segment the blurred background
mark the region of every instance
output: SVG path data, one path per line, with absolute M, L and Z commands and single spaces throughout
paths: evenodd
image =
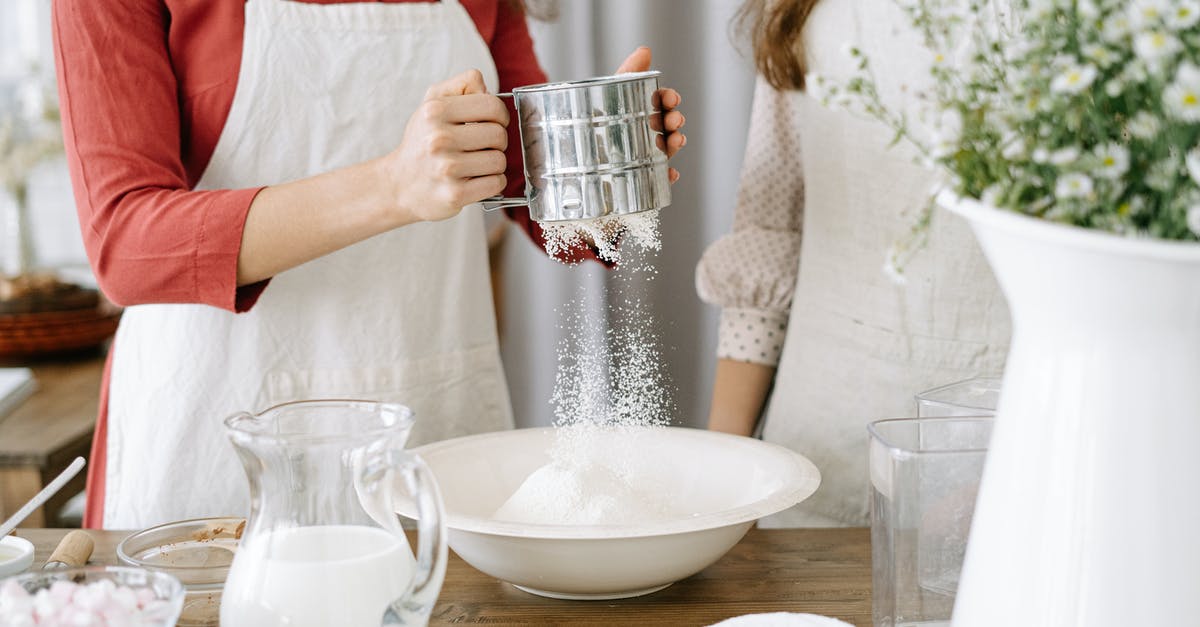
M 553 81 L 610 74 L 633 48 L 644 44 L 653 47 L 655 69 L 663 71 L 663 83 L 683 93 L 689 145 L 672 164 L 683 173 L 670 207 L 662 212 L 662 249 L 652 260 L 658 273 L 603 270 L 597 263 L 567 268 L 548 259 L 513 227 L 495 255 L 502 297 L 501 315 L 503 351 L 515 412 L 519 426 L 547 425 L 553 417 L 549 402 L 557 366 L 557 348 L 567 331 L 560 327 L 560 311 L 580 304 L 597 316 L 609 316 L 607 302 L 636 295 L 659 327 L 669 374 L 677 388 L 678 424 L 701 426 L 706 418 L 715 353 L 717 311 L 701 304 L 694 292 L 693 270 L 705 246 L 729 229 L 743 148 L 753 83 L 752 63 L 735 48 L 730 23 L 739 0 L 572 0 L 555 3 L 541 0 L 540 7 L 558 15 L 548 21 L 530 20 L 541 63 Z M 28 229 L 37 267 L 58 269 L 74 281 L 90 280 L 66 170 L 61 157 L 53 157 L 31 168 L 26 179 Z M 0 108 L 26 107 L 36 85 L 53 91 L 53 60 L 50 42 L 49 0 L 3 0 L 0 4 Z M 18 254 L 13 195 L 0 190 L 0 257 L 9 268 Z
M 735 48 L 730 23 L 739 0 L 569 0 L 559 3 L 559 15 L 554 22 L 530 22 L 540 60 L 552 80 L 581 78 L 612 73 L 627 54 L 639 45 L 652 46 L 655 69 L 663 71 L 663 83 L 682 93 L 688 145 L 672 163 L 683 175 L 673 189 L 673 204 L 661 212 L 662 250 L 653 258 L 658 274 L 605 270 L 592 263 L 568 268 L 552 262 L 533 247 L 513 236 L 502 251 L 504 300 L 502 315 L 503 353 L 517 421 L 520 426 L 546 425 L 552 418 L 549 402 L 557 366 L 556 348 L 570 330 L 559 327 L 560 312 L 580 301 L 597 316 L 610 315 L 605 302 L 637 295 L 659 327 L 668 371 L 677 389 L 678 423 L 700 427 L 706 422 L 716 346 L 717 311 L 699 302 L 694 289 L 694 267 L 706 245 L 729 230 L 746 133 L 754 78 L 752 63 Z

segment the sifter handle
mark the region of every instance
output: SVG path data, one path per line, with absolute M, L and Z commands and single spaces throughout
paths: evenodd
M 478 202 L 482 205 L 485 212 L 489 212 L 508 207 L 528 206 L 528 200 L 523 197 L 512 197 L 494 196 Z M 504 98 L 515 99 L 514 93 L 509 92 L 503 92 L 495 94 L 498 98 Z
M 87 563 L 94 550 L 94 541 L 88 533 L 82 530 L 74 530 L 65 535 L 43 567 L 44 569 L 81 567 Z
M 482 205 L 485 212 L 489 212 L 506 207 L 513 207 L 526 206 L 530 203 L 525 197 L 513 197 L 493 196 L 478 202 Z

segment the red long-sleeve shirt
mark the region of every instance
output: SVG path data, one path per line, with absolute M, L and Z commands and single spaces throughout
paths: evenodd
M 237 260 L 246 213 L 259 188 L 205 191 L 194 191 L 218 140 L 234 96 L 241 60 L 245 0 L 110 0 L 101 4 L 88 0 L 54 0 L 53 13 L 54 41 L 66 150 L 85 246 L 103 292 L 117 304 L 199 303 L 239 312 L 251 307 L 267 282 L 239 288 L 236 284 Z M 498 71 L 500 90 L 546 81 L 536 59 L 523 15 L 506 0 L 461 0 L 490 49 Z M 103 512 L 108 374 L 106 368 L 89 476 L 89 499 L 85 525 L 99 526 Z M 510 125 L 507 196 L 523 192 L 523 176 L 516 124 Z M 544 245 L 539 227 L 523 208 L 508 212 L 539 245 Z M 308 0 L 330 4 L 345 0 Z M 581 249 L 576 258 L 593 256 Z

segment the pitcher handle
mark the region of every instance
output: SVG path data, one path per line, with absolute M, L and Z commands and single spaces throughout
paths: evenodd
M 420 457 L 407 451 L 394 449 L 386 452 L 382 460 L 388 472 L 378 472 L 378 466 L 370 464 L 360 476 L 366 490 L 359 492 L 368 495 L 373 502 L 367 509 L 370 514 L 387 512 L 389 526 L 403 537 L 403 531 L 399 525 L 400 517 L 393 506 L 394 478 L 402 478 L 409 494 L 413 496 L 417 511 L 418 534 L 415 572 L 406 590 L 389 606 L 394 619 L 399 619 L 399 625 L 424 625 L 428 622 L 444 580 L 448 558 L 447 533 L 444 508 L 439 489 L 432 472 Z

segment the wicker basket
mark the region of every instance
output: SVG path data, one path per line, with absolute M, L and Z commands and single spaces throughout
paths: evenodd
M 120 311 L 105 302 L 97 291 L 69 284 L 43 280 L 42 289 L 34 290 L 0 301 L 0 360 L 7 361 L 76 352 L 95 348 L 112 336 L 116 329 L 120 316 Z

